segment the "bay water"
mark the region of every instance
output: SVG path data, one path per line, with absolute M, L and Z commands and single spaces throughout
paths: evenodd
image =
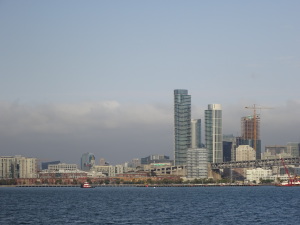
M 29 187 L 25 188 L 9 187 L 0 188 L 0 224 L 125 224 L 229 224 L 300 224 L 300 187 L 285 187 L 263 186 L 246 187 L 155 187 L 99 187 L 90 189 L 72 188 L 56 188 L 50 187 L 41 188 Z

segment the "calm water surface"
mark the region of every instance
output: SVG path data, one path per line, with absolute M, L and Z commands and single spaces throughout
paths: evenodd
M 186 187 L 137 188 L 133 187 L 105 187 L 91 189 L 69 188 L 0 188 L 0 224 L 229 224 L 300 224 L 300 187 L 196 187 L 192 188 Z

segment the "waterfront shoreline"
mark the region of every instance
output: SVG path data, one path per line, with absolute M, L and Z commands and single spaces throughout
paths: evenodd
M 92 186 L 97 188 L 106 187 L 144 187 L 148 188 L 165 187 L 244 187 L 249 187 L 254 186 L 252 187 L 263 186 L 277 186 L 274 184 L 267 184 L 269 185 L 263 184 L 264 185 L 256 184 L 251 184 L 253 185 L 247 184 L 156 184 L 158 185 L 154 184 L 149 185 L 145 184 L 110 184 L 106 185 L 92 185 Z M 22 188 L 31 187 L 46 188 L 51 187 L 68 188 L 80 188 L 80 185 L 1 185 L 0 188 L 3 187 L 15 187 Z

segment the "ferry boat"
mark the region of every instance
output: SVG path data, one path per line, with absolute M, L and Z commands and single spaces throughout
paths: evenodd
M 88 182 L 84 182 L 81 186 L 81 188 L 93 188 Z

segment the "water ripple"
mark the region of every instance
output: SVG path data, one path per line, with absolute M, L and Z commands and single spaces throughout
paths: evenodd
M 99 188 L 91 189 L 69 188 L 0 188 L 1 209 L 0 214 L 0 224 L 125 224 L 220 224 L 224 225 L 239 224 L 300 224 L 300 217 L 298 212 L 299 202 L 298 198 L 300 187 L 279 188 L 275 187 L 220 187 L 198 188 L 132 188 Z

